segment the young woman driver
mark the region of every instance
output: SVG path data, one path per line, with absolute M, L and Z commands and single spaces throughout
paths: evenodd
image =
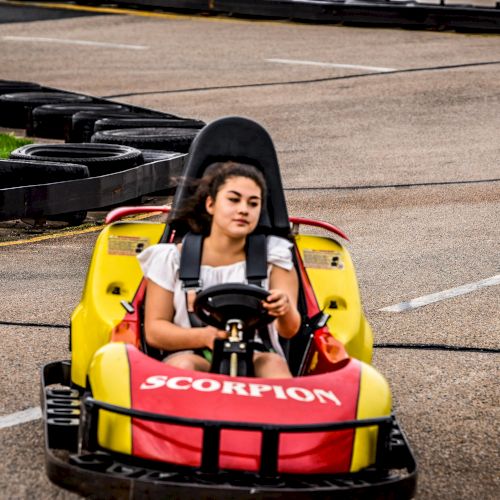
M 266 196 L 266 187 L 263 175 L 253 166 L 231 162 L 213 164 L 207 169 L 186 212 L 175 216 L 175 220 L 185 220 L 195 232 L 201 232 L 206 235 L 203 244 L 200 278 L 204 288 L 223 283 L 245 283 L 245 245 L 247 236 L 254 231 L 258 223 L 263 202 Z M 147 249 L 139 255 L 139 260 L 147 281 L 145 312 L 145 333 L 147 342 L 152 346 L 170 352 L 163 362 L 180 368 L 203 371 L 209 371 L 209 362 L 195 351 L 205 348 L 213 349 L 214 338 L 227 338 L 227 333 L 210 326 L 193 328 L 190 324 L 187 312 L 185 294 L 178 276 L 182 246 L 175 244 L 158 244 Z M 277 335 L 287 338 L 294 336 L 299 329 L 301 320 L 297 310 L 298 280 L 292 262 L 291 243 L 279 237 L 267 236 L 268 279 L 262 285 L 271 292 L 263 306 L 275 319 L 269 326 L 270 339 L 275 352 L 259 352 L 254 355 L 255 376 L 269 378 L 291 378 Z

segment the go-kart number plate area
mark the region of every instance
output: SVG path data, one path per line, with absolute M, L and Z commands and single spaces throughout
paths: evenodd
M 340 253 L 335 251 L 321 250 L 317 250 L 305 249 L 303 252 L 303 261 L 306 268 L 327 269 L 343 269 L 344 265 Z
M 139 254 L 150 245 L 150 241 L 148 238 L 144 238 L 127 236 L 116 236 L 112 235 L 114 236 L 109 236 L 108 243 L 108 254 L 113 255 L 135 256 Z

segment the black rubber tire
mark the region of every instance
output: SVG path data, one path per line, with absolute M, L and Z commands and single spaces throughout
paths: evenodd
M 22 81 L 0 80 L 0 95 L 7 94 L 23 92 L 36 91 L 41 91 L 42 89 L 41 85 L 31 82 Z
M 137 149 L 122 145 L 104 144 L 93 144 L 85 143 L 83 144 L 33 144 L 22 146 L 11 153 L 10 158 L 17 159 L 74 163 L 87 166 L 91 177 L 104 175 L 132 168 L 143 163 L 142 153 Z
M 108 111 L 106 110 L 125 111 L 129 110 L 126 106 L 118 104 L 111 104 L 87 102 L 77 103 L 48 104 L 37 107 L 33 109 L 29 120 L 26 127 L 26 135 L 45 138 L 64 139 L 68 127 L 71 128 L 71 119 L 73 115 L 81 111 Z
M 91 102 L 92 98 L 87 96 L 64 92 L 36 92 L 23 92 L 0 95 L 0 126 L 16 128 L 26 128 L 32 109 L 39 106 L 47 104 L 78 102 Z
M 178 156 L 180 154 L 177 152 L 160 150 L 150 149 L 142 149 L 141 152 L 142 152 L 144 164 L 156 161 L 168 159 L 174 156 Z
M 201 129 L 207 124 L 203 121 L 191 119 L 180 119 L 158 118 L 154 117 L 148 118 L 141 118 L 131 117 L 129 118 L 104 118 L 95 122 L 94 127 L 94 133 L 105 130 L 116 130 L 120 129 L 160 127 L 185 128 Z
M 95 122 L 101 119 L 110 117 L 123 118 L 133 117 L 138 118 L 145 118 L 158 117 L 163 116 L 159 113 L 154 111 L 137 113 L 133 111 L 126 112 L 118 111 L 95 112 L 89 111 L 82 111 L 73 115 L 71 121 L 71 127 L 67 130 L 65 130 L 65 141 L 69 143 L 79 143 L 90 142 L 92 136 L 94 132 L 94 128 Z
M 182 128 L 164 128 L 142 128 L 111 130 L 97 132 L 91 137 L 91 142 L 95 143 L 118 144 L 126 145 L 142 149 L 158 149 L 182 152 L 187 152 L 190 145 L 199 131 L 198 129 Z
M 66 222 L 70 226 L 77 226 L 82 224 L 86 220 L 87 216 L 87 211 L 77 211 L 79 212 L 74 212 L 63 214 L 50 216 L 48 217 L 50 220 L 54 220 Z
M 0 189 L 13 188 L 13 187 L 43 184 L 88 178 L 89 176 L 89 169 L 84 165 L 56 162 L 43 162 L 28 160 L 0 160 Z M 87 218 L 87 211 L 78 211 L 63 214 L 51 215 L 47 216 L 47 219 L 67 222 L 71 226 L 79 225 Z
M 31 185 L 59 182 L 67 180 L 81 179 L 89 177 L 89 171 L 87 166 L 73 163 L 26 160 L 12 159 L 2 160 L 0 162 L 0 189 Z

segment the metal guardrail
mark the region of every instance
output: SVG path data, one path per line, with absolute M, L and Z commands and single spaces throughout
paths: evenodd
M 165 10 L 199 12 L 242 16 L 287 19 L 298 21 L 350 25 L 381 26 L 393 26 L 417 29 L 432 29 L 477 32 L 500 33 L 500 1 L 491 7 L 468 4 L 457 5 L 442 3 L 422 3 L 411 0 L 263 0 L 113 0 L 119 6 L 129 6 L 151 8 L 161 8 Z M 84 4 L 86 0 L 79 0 Z

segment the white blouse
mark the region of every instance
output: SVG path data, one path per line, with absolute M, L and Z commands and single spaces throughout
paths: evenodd
M 182 288 L 182 283 L 179 279 L 180 254 L 176 244 L 156 244 L 143 251 L 138 257 L 144 276 L 163 288 L 173 293 L 174 310 L 175 310 L 173 321 L 176 325 L 186 328 L 191 327 L 187 311 L 185 293 Z M 246 261 L 243 260 L 229 265 L 215 267 L 206 265 L 202 265 L 200 269 L 200 278 L 203 289 L 216 285 L 227 283 L 247 283 L 246 276 Z M 267 236 L 267 245 L 268 277 L 262 284 L 265 289 L 269 289 L 269 277 L 273 265 L 289 270 L 293 268 L 292 253 L 292 243 L 282 238 L 274 236 Z M 269 326 L 270 339 L 275 352 L 284 355 L 278 339 L 278 334 L 273 322 Z

